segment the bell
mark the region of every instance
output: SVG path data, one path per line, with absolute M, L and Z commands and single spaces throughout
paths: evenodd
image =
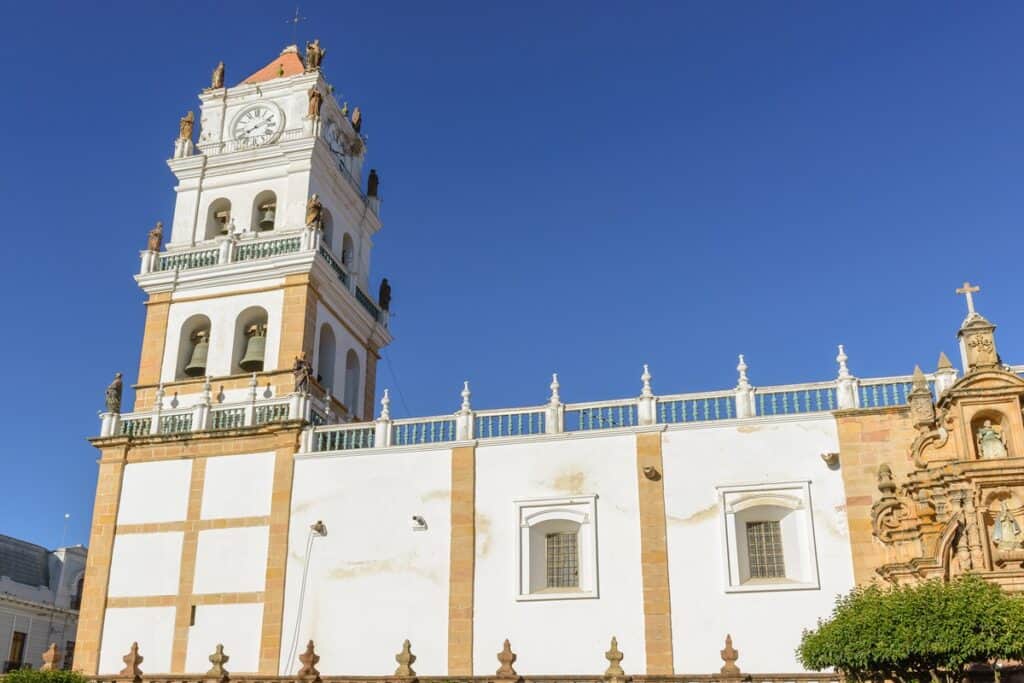
M 194 334 L 192 338 L 194 345 L 190 361 L 186 366 L 184 371 L 187 376 L 194 377 L 205 375 L 208 351 L 208 335 L 201 331 Z
M 249 331 L 250 335 L 248 339 L 245 354 L 238 364 L 242 369 L 247 372 L 263 371 L 266 341 L 265 330 L 265 326 L 259 325 L 254 325 Z
M 215 218 L 220 226 L 220 234 L 224 235 L 228 233 L 228 227 L 230 219 L 230 211 L 225 210 L 215 213 Z
M 276 216 L 276 204 L 271 203 L 260 206 L 260 217 L 258 223 L 259 229 L 263 231 L 273 230 Z

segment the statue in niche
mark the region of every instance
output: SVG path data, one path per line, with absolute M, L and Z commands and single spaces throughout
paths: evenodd
M 154 227 L 148 232 L 148 237 L 147 250 L 153 252 L 157 252 L 161 249 L 163 236 L 163 223 L 159 220 Z
M 983 459 L 1002 458 L 1007 456 L 1006 440 L 999 427 L 992 424 L 991 420 L 985 420 L 982 426 L 978 429 L 977 436 L 977 441 L 979 457 Z
M 179 125 L 179 139 L 186 140 L 191 140 L 193 135 L 194 121 L 194 113 L 190 110 L 185 117 L 181 117 Z
M 105 402 L 107 411 L 111 413 L 120 413 L 123 388 L 122 373 L 117 372 L 112 382 L 108 386 L 105 391 Z
M 323 94 L 315 87 L 311 87 L 308 92 L 308 117 L 311 119 L 319 119 L 323 100 Z
M 322 203 L 319 201 L 318 194 L 314 193 L 307 202 L 306 213 L 306 225 L 317 230 L 322 229 L 323 213 Z
M 313 374 L 313 369 L 311 364 L 306 358 L 306 353 L 303 351 L 296 356 L 293 368 L 293 374 L 295 385 L 295 392 L 300 393 L 308 393 L 310 380 Z
M 212 73 L 211 86 L 212 89 L 224 88 L 225 67 L 223 61 L 220 61 Z
M 311 42 L 307 42 L 305 60 L 305 71 L 308 72 L 319 70 L 326 53 L 324 49 L 320 47 L 319 38 Z
M 1021 549 L 1024 544 L 1024 532 L 1012 513 L 1008 509 L 1007 503 L 1004 499 L 1000 504 L 1000 510 L 995 519 L 992 535 L 993 540 L 1000 551 L 1011 551 Z

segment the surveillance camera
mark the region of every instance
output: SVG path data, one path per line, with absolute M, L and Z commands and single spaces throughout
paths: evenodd
M 428 527 L 426 521 L 423 516 L 419 515 L 413 515 L 411 519 L 412 519 L 412 526 L 411 524 L 413 530 L 424 530 Z

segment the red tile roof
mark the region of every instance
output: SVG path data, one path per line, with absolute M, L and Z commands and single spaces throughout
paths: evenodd
M 260 83 L 282 77 L 294 76 L 304 72 L 304 65 L 300 57 L 296 46 L 289 46 L 276 58 L 244 80 L 244 84 Z

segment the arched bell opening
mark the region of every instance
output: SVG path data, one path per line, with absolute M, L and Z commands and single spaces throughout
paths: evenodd
M 345 233 L 342 238 L 341 255 L 342 265 L 350 272 L 352 271 L 354 262 L 355 254 L 354 241 L 349 233 Z
M 272 230 L 277 226 L 277 199 L 276 195 L 273 191 L 267 190 L 259 193 L 256 197 L 253 203 L 253 210 L 251 224 L 253 232 L 264 232 Z
M 211 321 L 206 315 L 196 314 L 187 319 L 180 329 L 175 379 L 184 379 L 192 377 L 201 377 L 207 375 L 207 366 L 211 328 Z
M 268 318 L 267 311 L 261 307 L 256 306 L 245 309 L 236 320 L 232 353 L 232 373 L 245 373 L 260 372 L 265 369 L 266 341 Z
M 333 219 L 328 210 L 324 207 L 321 212 L 321 223 L 322 229 L 321 242 L 331 253 L 336 253 L 335 236 L 335 232 L 333 223 Z
M 328 390 L 332 390 L 334 386 L 336 359 L 337 347 L 336 338 L 333 330 L 329 324 L 323 323 L 320 329 L 316 365 L 315 363 L 317 381 Z
M 350 416 L 355 416 L 359 414 L 359 397 L 361 380 L 360 363 L 359 357 L 355 351 L 350 348 L 346 355 L 344 397 L 343 402 L 348 411 Z
M 219 236 L 229 234 L 231 223 L 231 201 L 225 198 L 219 198 L 210 203 L 207 214 L 205 237 L 206 240 L 214 239 Z
M 996 459 L 1006 457 L 1011 451 L 1009 421 L 1004 414 L 996 410 L 987 409 L 980 411 L 972 417 L 970 424 L 972 439 L 975 449 L 977 459 Z

